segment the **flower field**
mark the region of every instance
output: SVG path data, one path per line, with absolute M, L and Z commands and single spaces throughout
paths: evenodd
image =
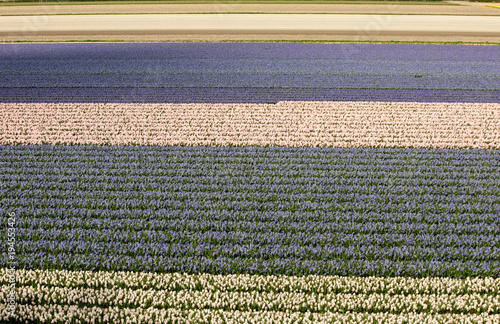
M 0 272 L 0 321 L 22 322 L 193 323 L 495 323 L 500 321 L 500 50 L 499 46 L 437 45 L 238 43 L 121 43 L 83 44 L 7 44 L 0 46 L 0 173 L 2 213 L 15 215 L 15 263 L 7 243 L 7 219 L 2 217 Z M 11 316 L 7 305 L 11 266 L 16 268 L 16 311 Z
M 271 43 L 203 43 L 199 44 L 133 43 L 125 44 L 60 44 L 6 45 L 0 53 L 0 95 L 2 102 L 54 102 L 160 103 L 275 103 L 281 101 L 362 101 L 429 102 L 465 102 L 500 103 L 500 71 L 498 67 L 499 48 L 492 46 L 394 45 L 386 44 L 303 44 Z
M 0 103 L 0 111 L 6 123 L 0 126 L 2 133 L 0 140 L 2 144 L 57 144 L 102 145 L 149 145 L 176 146 L 180 145 L 227 146 L 231 145 L 244 146 L 343 147 L 397 147 L 450 148 L 500 148 L 500 104 L 448 103 L 336 102 L 279 102 L 274 104 L 66 104 Z

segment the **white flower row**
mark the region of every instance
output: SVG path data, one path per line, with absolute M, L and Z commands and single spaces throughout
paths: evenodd
M 342 312 L 346 311 L 385 312 L 398 313 L 403 312 L 429 312 L 433 313 L 456 312 L 483 312 L 496 313 L 500 311 L 500 296 L 474 294 L 460 295 L 433 295 L 409 294 L 411 295 L 373 293 L 369 294 L 355 294 L 343 293 L 335 294 L 284 292 L 263 292 L 259 291 L 243 292 L 216 291 L 202 290 L 161 291 L 150 289 L 146 290 L 140 289 L 133 290 L 118 287 L 97 289 L 83 288 L 55 287 L 42 285 L 20 287 L 18 294 L 18 301 L 22 303 L 32 302 L 36 304 L 80 304 L 104 306 L 141 307 L 146 305 L 158 308 L 191 309 L 200 309 L 207 308 L 214 309 L 271 311 L 276 310 L 290 312 Z M 6 299 L 10 290 L 6 286 L 2 286 L 0 295 Z
M 248 310 L 271 311 L 275 310 L 297 312 L 301 311 L 320 312 L 366 311 L 385 312 L 418 312 L 422 311 L 434 313 L 453 312 L 500 312 L 500 296 L 474 294 L 460 295 L 431 295 L 412 294 L 408 295 L 394 294 L 355 294 L 343 293 L 335 294 L 284 292 L 263 292 L 259 291 L 243 292 L 216 291 L 202 290 L 161 291 L 150 289 L 146 290 L 140 289 L 133 290 L 118 287 L 94 289 L 86 288 L 55 287 L 42 285 L 21 287 L 18 292 L 18 300 L 22 303 L 34 302 L 36 304 L 46 303 L 53 304 L 68 304 L 72 305 L 80 303 L 88 305 L 109 306 L 139 307 L 149 305 L 156 308 L 199 309 L 207 308 L 214 309 Z M 3 286 L 0 291 L 5 299 L 10 291 L 7 286 Z
M 371 322 L 376 319 L 396 323 L 403 319 L 413 322 L 467 322 L 474 323 L 500 320 L 500 279 L 488 278 L 469 278 L 463 279 L 441 278 L 399 278 L 319 276 L 294 277 L 290 276 L 226 275 L 203 274 L 199 275 L 120 272 L 104 272 L 49 270 L 17 270 L 16 274 L 18 286 L 17 296 L 18 308 L 16 313 L 21 319 L 59 318 L 63 316 L 74 316 L 81 319 L 96 318 L 106 322 L 132 321 L 147 322 L 147 318 L 170 320 L 177 317 L 183 322 L 213 322 L 209 316 L 230 322 L 296 322 L 302 317 L 306 323 L 310 319 L 314 321 L 348 321 L 348 314 L 353 322 Z M 10 288 L 4 284 L 0 289 L 0 300 L 5 300 Z M 3 283 L 7 280 L 7 269 L 0 269 Z M 61 321 L 72 319 L 65 317 Z M 7 316 L 4 310 L 3 317 Z
M 436 314 L 414 313 L 397 314 L 383 313 L 335 313 L 329 312 L 325 313 L 264 311 L 232 311 L 205 309 L 201 310 L 193 309 L 188 310 L 170 309 L 142 308 L 96 307 L 80 307 L 72 305 L 60 305 L 48 304 L 46 305 L 18 305 L 16 318 L 21 318 L 25 321 L 38 321 L 50 323 L 64 323 L 68 322 L 77 323 L 206 323 L 214 324 L 223 323 L 229 324 L 238 323 L 254 323 L 258 324 L 277 323 L 368 323 L 385 323 L 389 324 L 404 323 L 436 323 L 457 324 L 461 323 L 474 324 L 492 324 L 500 322 L 500 315 L 478 314 L 465 315 L 461 314 Z M 4 321 L 8 320 L 9 316 L 4 307 L 0 306 L 0 320 Z
M 387 294 L 432 294 L 439 295 L 446 294 L 450 295 L 473 294 L 497 294 L 500 290 L 500 278 L 466 278 L 462 279 L 429 277 L 421 278 L 394 277 L 390 278 L 380 277 L 351 277 L 314 275 L 302 276 L 238 275 L 189 274 L 175 273 L 128 272 L 122 271 L 111 272 L 103 271 L 31 270 L 20 269 L 15 271 L 17 283 L 22 286 L 29 285 L 36 283 L 42 285 L 51 285 L 63 287 L 79 287 L 83 286 L 96 289 L 100 288 L 125 287 L 129 289 L 152 287 L 157 290 L 196 290 L 219 291 L 281 291 L 285 292 L 334 294 L 339 292 L 357 294 L 367 294 L 377 292 L 387 292 Z M 7 283 L 9 274 L 8 269 L 0 268 L 0 277 Z
M 0 103 L 0 113 L 3 119 L 0 128 L 0 144 L 93 144 L 126 145 L 130 144 L 147 145 L 252 145 L 358 147 L 374 146 L 379 147 L 500 148 L 500 104 L 490 103 L 328 102 L 280 102 L 275 104 L 88 104 Z

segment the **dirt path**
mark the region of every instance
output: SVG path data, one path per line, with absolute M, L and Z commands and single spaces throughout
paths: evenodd
M 276 14 L 174 14 L 164 15 L 84 15 L 70 16 L 66 15 L 52 16 L 10 16 L 0 17 L 0 40 L 11 41 L 27 40 L 36 41 L 101 40 L 146 41 L 196 40 L 321 40 L 386 41 L 390 40 L 403 41 L 452 41 L 475 42 L 500 42 L 500 17 L 416 15 L 405 16 L 397 15 L 354 15 Z
M 414 5 L 386 4 L 226 4 L 221 3 L 205 4 L 135 4 L 113 5 L 51 5 L 29 6 L 0 6 L 0 41 L 68 41 L 73 40 L 166 41 L 269 40 L 375 41 L 427 41 L 450 42 L 491 42 L 500 43 L 499 23 L 488 21 L 500 15 L 500 8 L 487 7 L 493 3 L 472 3 L 461 1 L 451 1 L 457 5 Z M 302 15 L 223 15 L 219 14 L 205 15 L 176 15 L 176 13 L 211 13 L 306 13 Z M 307 15 L 307 13 L 337 13 L 346 15 Z M 452 17 L 447 15 L 475 15 L 484 17 Z M 154 16 L 133 15 L 133 13 L 154 13 Z M 108 16 L 83 14 L 104 14 L 113 13 Z M 28 16 L 30 15 L 55 15 L 53 16 Z M 332 20 L 340 23 L 332 26 Z M 7 15 L 29 15 L 16 17 Z M 166 12 L 172 15 L 158 15 Z M 74 16 L 64 14 L 80 14 Z M 417 16 L 424 14 L 430 16 Z
M 460 5 L 411 5 L 389 4 L 230 4 L 224 3 L 202 4 L 135 4 L 113 5 L 64 5 L 10 6 L 0 6 L 0 15 L 23 15 L 46 14 L 82 14 L 125 13 L 202 13 L 209 12 L 213 13 L 234 12 L 283 13 L 335 13 L 408 14 L 473 15 L 500 15 L 500 9 L 486 6 L 494 3 L 477 5 L 476 3 L 460 2 Z

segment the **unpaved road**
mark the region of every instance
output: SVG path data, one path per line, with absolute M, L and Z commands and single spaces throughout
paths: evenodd
M 171 14 L 166 15 L 156 14 L 144 14 L 140 15 L 82 15 L 70 16 L 66 15 L 46 16 L 0 16 L 0 38 L 6 41 L 21 40 L 52 40 L 56 41 L 71 40 L 117 40 L 132 41 L 137 40 L 148 41 L 211 40 L 351 40 L 372 40 L 445 41 L 500 42 L 500 16 L 488 16 L 386 15 L 284 14 Z
M 500 15 L 500 9 L 489 7 L 493 3 L 471 3 L 458 1 L 456 5 L 441 5 L 437 4 L 429 5 L 404 5 L 391 3 L 371 4 L 236 4 L 224 3 L 202 4 L 140 4 L 96 5 L 43 5 L 21 6 L 0 6 L 0 15 L 10 15 L 71 14 L 83 14 L 152 13 L 221 13 L 225 12 L 268 13 L 356 13 L 361 14 L 365 13 L 376 14 L 429 14 L 452 15 Z

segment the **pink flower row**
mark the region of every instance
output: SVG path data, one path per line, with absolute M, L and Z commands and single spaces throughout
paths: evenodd
M 357 147 L 371 146 L 382 147 L 500 148 L 500 104 L 455 103 L 319 102 L 280 102 L 275 104 L 56 104 L 0 103 L 0 113 L 3 119 L 0 125 L 0 144 L 93 144 L 124 145 L 134 144 L 143 145 L 255 145 Z

